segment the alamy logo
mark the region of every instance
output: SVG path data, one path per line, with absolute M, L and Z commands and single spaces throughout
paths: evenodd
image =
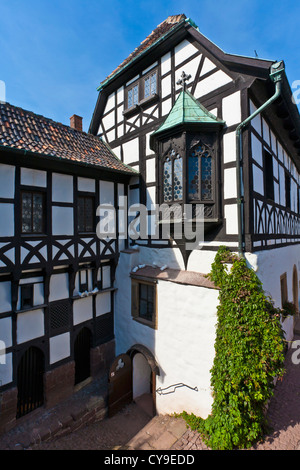
M 126 195 L 119 198 L 119 206 L 117 211 L 112 204 L 102 204 L 98 206 L 96 213 L 100 218 L 96 228 L 96 232 L 99 239 L 115 238 L 126 239 L 129 237 L 133 240 L 146 240 L 150 237 L 153 240 L 166 240 L 172 237 L 176 240 L 185 240 L 186 250 L 201 249 L 204 241 L 204 206 L 201 204 L 176 204 L 170 205 L 166 204 L 158 205 L 151 204 L 150 212 L 144 204 L 134 204 L 128 207 Z
M 6 349 L 5 342 L 1 340 L 0 341 L 0 365 L 6 364 Z

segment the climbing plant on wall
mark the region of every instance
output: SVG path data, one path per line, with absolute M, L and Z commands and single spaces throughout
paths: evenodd
M 260 281 L 252 269 L 248 268 L 245 259 L 235 256 L 225 247 L 221 247 L 216 256 L 209 277 L 220 289 L 215 349 L 216 354 L 211 372 L 211 383 L 214 399 L 210 416 L 205 420 L 183 412 L 184 417 L 192 428 L 201 432 L 208 445 L 213 449 L 221 449 L 246 448 L 262 437 L 266 429 L 266 406 L 273 392 L 275 377 L 281 377 L 284 373 L 283 363 L 284 359 L 284 348 L 283 333 L 280 322 L 280 310 L 276 309 L 269 298 L 265 294 Z

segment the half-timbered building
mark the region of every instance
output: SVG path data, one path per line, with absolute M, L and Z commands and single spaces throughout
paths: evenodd
M 81 118 L 73 115 L 69 127 L 6 103 L 0 103 L 0 345 L 0 429 L 3 430 L 16 423 L 16 419 L 42 405 L 48 408 L 72 394 L 79 385 L 107 370 L 114 357 L 114 277 L 120 249 L 124 248 L 124 239 L 99 239 L 96 234 L 96 210 L 99 204 L 110 204 L 117 208 L 119 196 L 126 195 L 129 180 L 136 172 L 121 162 L 100 138 L 83 132 Z
M 299 213 L 300 169 L 300 118 L 284 69 L 284 62 L 237 56 L 226 53 L 202 35 L 195 23 L 184 15 L 169 16 L 100 84 L 98 98 L 89 131 L 106 141 L 123 163 L 129 165 L 140 173 L 140 178 L 128 187 L 129 205 L 138 201 L 147 207 L 148 227 L 147 236 L 131 242 L 131 250 L 121 253 L 116 275 L 115 329 L 117 352 L 125 360 L 129 355 L 133 368 L 133 398 L 151 392 L 157 412 L 191 411 L 203 417 L 209 413 L 211 404 L 210 371 L 213 360 L 218 291 L 204 276 L 209 271 L 217 249 L 222 244 L 245 257 L 261 279 L 265 290 L 280 308 L 287 299 L 298 307 L 300 256 L 300 217 Z M 154 212 L 156 204 L 183 206 L 200 204 L 203 208 L 204 238 L 199 249 L 188 250 L 185 242 L 173 231 L 168 239 L 154 236 L 157 225 Z M 163 226 L 164 215 L 159 223 Z

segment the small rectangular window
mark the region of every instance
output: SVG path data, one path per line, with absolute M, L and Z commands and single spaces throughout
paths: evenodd
M 34 303 L 33 295 L 34 289 L 34 285 L 32 284 L 25 284 L 20 286 L 21 288 L 21 310 L 33 307 Z
M 144 80 L 144 98 L 148 98 L 153 95 L 156 94 L 157 90 L 157 73 L 156 71 L 151 74 L 147 76 Z
M 45 233 L 45 194 L 41 192 L 29 191 L 21 191 L 21 229 L 22 233 Z
M 78 232 L 91 232 L 95 229 L 95 225 L 94 221 L 95 219 L 94 212 L 94 197 L 90 196 L 79 196 L 78 199 L 77 211 L 78 215 Z
M 284 273 L 284 274 L 280 276 L 280 280 L 281 296 L 281 301 L 282 307 L 285 305 L 288 300 L 287 280 L 287 273 Z
M 132 315 L 134 319 L 154 328 L 156 328 L 157 319 L 156 316 L 156 284 L 149 282 L 140 282 L 134 279 L 132 281 Z
M 273 158 L 271 154 L 265 150 L 264 151 L 264 157 L 265 165 L 264 170 L 265 190 L 266 197 L 271 200 L 274 200 L 274 190 L 273 169 Z
M 129 89 L 127 93 L 127 107 L 128 109 L 138 104 L 138 98 L 139 100 L 138 93 L 138 84 L 136 84 L 136 85 Z

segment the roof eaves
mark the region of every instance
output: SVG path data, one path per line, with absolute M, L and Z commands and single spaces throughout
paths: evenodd
M 135 61 L 139 59 L 144 55 L 149 52 L 149 50 L 156 46 L 161 42 L 166 39 L 169 35 L 174 34 L 174 32 L 178 30 L 181 26 L 187 22 L 190 24 L 191 20 L 186 18 L 185 18 L 155 41 L 144 50 L 142 51 L 134 57 L 122 67 L 115 72 L 115 73 L 105 80 L 97 87 L 97 91 L 101 91 L 104 87 L 121 73 L 134 63 Z M 192 27 L 195 24 L 193 23 Z
M 106 171 L 130 176 L 130 173 L 134 175 L 138 174 L 137 170 L 136 170 L 121 162 L 123 166 L 124 166 L 130 170 L 130 172 L 116 168 L 112 168 L 107 166 L 94 164 L 82 161 L 77 160 L 75 161 L 64 157 L 51 154 L 41 153 L 35 152 L 31 150 L 17 148 L 8 145 L 4 145 L 0 144 L 0 150 L 18 153 L 18 154 L 29 155 L 33 157 L 44 158 L 52 160 L 60 161 L 64 161 L 73 165 L 76 165 L 93 168 L 103 171 Z

